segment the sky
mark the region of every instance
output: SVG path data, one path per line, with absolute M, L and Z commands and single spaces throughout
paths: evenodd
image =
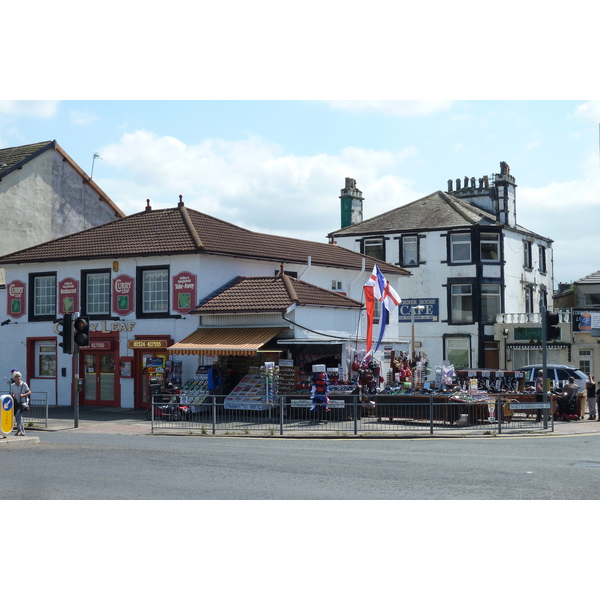
M 364 218 L 368 218 L 440 190 L 447 191 L 447 181 L 500 173 L 500 161 L 507 161 L 517 184 L 517 223 L 554 241 L 554 282 L 570 282 L 600 269 L 600 101 L 371 101 L 148 100 L 58 101 L 0 101 L 0 147 L 9 147 L 55 139 L 92 178 L 127 215 L 144 210 L 148 198 L 153 209 L 176 207 L 180 194 L 186 206 L 255 231 L 326 242 L 328 233 L 341 227 L 339 195 L 346 177 L 354 178 L 364 197 Z
M 517 182 L 517 224 L 554 240 L 554 283 L 574 281 L 600 269 L 600 91 L 597 75 L 594 19 L 586 19 L 575 8 L 587 8 L 589 3 L 573 0 L 572 12 L 540 10 L 538 4 L 508 0 L 501 7 L 473 11 L 468 2 L 435 2 L 409 7 L 379 0 L 360 7 L 327 0 L 305 2 L 301 11 L 285 14 L 280 3 L 264 0 L 249 4 L 230 0 L 203 5 L 202 14 L 189 14 L 190 3 L 174 0 L 167 11 L 107 0 L 102 11 L 67 0 L 85 26 L 77 29 L 46 5 L 38 6 L 35 20 L 27 20 L 27 45 L 18 26 L 3 32 L 6 46 L 19 45 L 19 65 L 0 82 L 0 148 L 56 140 L 93 179 L 127 215 L 143 210 L 149 198 L 154 209 L 176 206 L 181 194 L 186 206 L 255 231 L 326 242 L 328 233 L 340 228 L 340 191 L 347 176 L 355 179 L 364 197 L 365 219 L 447 188 L 447 181 L 499 173 L 501 160 L 507 162 Z M 6 22 L 27 19 L 27 8 L 11 5 Z

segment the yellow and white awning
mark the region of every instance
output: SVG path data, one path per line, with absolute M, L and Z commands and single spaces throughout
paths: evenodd
M 265 327 L 261 328 L 224 328 L 198 329 L 179 342 L 167 348 L 171 354 L 198 355 L 226 355 L 251 356 L 257 353 L 261 347 L 281 332 L 285 328 L 279 327 Z

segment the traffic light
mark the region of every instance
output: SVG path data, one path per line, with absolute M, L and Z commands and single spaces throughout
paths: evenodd
M 63 353 L 68 354 L 73 354 L 73 315 L 69 313 L 64 314 L 62 319 L 59 319 L 58 323 L 62 326 L 62 330 L 58 333 L 62 337 L 62 341 L 58 344 L 62 349 Z
M 84 347 L 89 345 L 89 318 L 84 316 L 78 316 L 74 322 L 74 341 L 77 346 L 82 346 Z
M 547 312 L 546 315 L 546 337 L 547 341 L 559 339 L 561 333 L 560 329 L 557 325 L 559 324 L 559 314 Z

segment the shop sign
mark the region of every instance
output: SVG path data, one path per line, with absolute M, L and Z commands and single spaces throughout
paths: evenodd
M 168 345 L 166 340 L 128 340 L 128 348 L 138 350 L 147 350 L 166 349 Z
M 417 299 L 403 299 L 398 307 L 398 322 L 411 322 L 412 318 L 411 313 L 413 307 L 420 306 L 424 308 L 414 309 L 414 322 L 439 322 L 439 298 L 421 298 Z
M 97 350 L 111 350 L 112 348 L 112 341 L 91 341 L 86 348 L 86 349 Z
M 181 314 L 186 314 L 196 306 L 196 276 L 189 272 L 182 272 L 172 277 L 173 311 L 177 312 Z
M 59 313 L 62 314 L 77 312 L 79 311 L 79 306 L 78 302 L 79 294 L 79 282 L 72 278 L 66 278 L 58 283 L 59 309 Z
M 600 312 L 593 312 L 589 309 L 571 308 L 572 314 L 571 318 L 572 326 L 572 331 L 575 333 L 591 333 L 592 329 L 600 328 Z
M 121 275 L 113 279 L 113 295 L 112 305 L 113 312 L 122 316 L 133 312 L 134 308 L 134 278 L 127 275 Z
M 24 315 L 26 311 L 25 306 L 26 283 L 16 280 L 7 285 L 7 315 L 13 317 L 18 318 Z

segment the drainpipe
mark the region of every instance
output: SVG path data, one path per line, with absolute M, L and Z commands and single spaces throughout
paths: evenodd
M 311 268 L 312 264 L 312 257 L 309 255 L 307 258 L 307 267 L 299 274 L 298 279 L 302 279 L 302 278 L 309 269 Z

